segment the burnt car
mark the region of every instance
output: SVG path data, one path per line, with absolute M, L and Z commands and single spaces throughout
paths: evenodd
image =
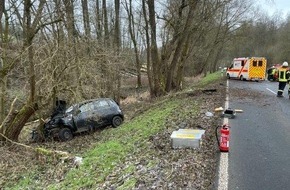
M 117 127 L 121 125 L 124 119 L 123 113 L 119 106 L 113 99 L 107 98 L 101 98 L 97 99 L 93 99 L 84 101 L 73 105 L 68 108 L 64 111 L 59 111 L 51 116 L 50 120 L 44 124 L 43 136 L 46 138 L 57 138 L 62 141 L 66 141 L 71 140 L 76 133 L 86 132 L 90 132 L 99 127 L 103 127 L 111 125 L 113 127 Z

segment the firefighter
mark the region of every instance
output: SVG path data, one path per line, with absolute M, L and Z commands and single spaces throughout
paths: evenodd
M 278 81 L 279 83 L 278 88 L 277 97 L 283 97 L 283 92 L 288 81 L 289 76 L 288 78 L 289 73 L 288 68 L 288 62 L 284 61 L 286 62 L 283 62 L 282 67 L 281 66 L 278 70 Z
M 275 81 L 275 77 L 274 79 L 276 71 L 276 70 L 275 66 L 272 66 L 272 67 L 268 69 L 267 74 L 268 72 L 268 78 L 266 78 L 270 81 Z
M 272 76 L 272 81 L 277 81 L 277 67 L 276 69 L 273 65 L 272 74 L 271 72 Z
M 288 68 L 287 75 L 288 79 L 287 77 L 288 81 L 287 82 L 288 84 L 288 95 L 290 100 L 290 71 Z

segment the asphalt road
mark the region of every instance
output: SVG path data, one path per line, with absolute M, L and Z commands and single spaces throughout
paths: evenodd
M 260 82 L 251 82 L 247 81 L 229 80 L 229 107 L 235 109 L 242 109 L 244 113 L 237 113 L 236 118 L 228 120 L 231 127 L 230 142 L 230 151 L 228 154 L 228 190 L 238 189 L 245 190 L 290 190 L 290 100 L 287 94 L 288 84 L 284 92 L 284 98 L 277 98 L 275 94 L 278 88 L 278 83 L 266 81 Z

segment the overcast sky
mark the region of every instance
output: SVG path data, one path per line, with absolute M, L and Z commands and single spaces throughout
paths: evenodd
M 264 9 L 268 11 L 270 16 L 274 14 L 273 13 L 277 12 L 282 14 L 284 15 L 280 15 L 285 18 L 288 13 L 290 13 L 290 0 L 258 0 L 258 3 L 262 5 L 263 9 Z

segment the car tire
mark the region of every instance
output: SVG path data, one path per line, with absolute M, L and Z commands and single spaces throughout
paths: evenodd
M 33 130 L 31 134 L 31 142 L 35 143 L 36 142 L 40 142 L 41 138 L 40 139 L 40 134 L 37 132 L 39 131 Z
M 68 141 L 72 139 L 73 137 L 72 131 L 70 129 L 66 128 L 61 128 L 59 131 L 58 135 L 61 142 L 62 141 Z
M 240 77 L 241 82 L 242 81 L 244 81 L 244 78 L 242 74 Z
M 120 116 L 114 116 L 112 120 L 112 125 L 114 128 L 120 126 L 122 124 L 123 120 Z
M 86 132 L 91 133 L 94 131 L 94 127 L 90 125 L 88 127 L 88 131 Z
M 229 73 L 228 75 L 227 73 L 227 79 L 230 79 L 231 78 Z

